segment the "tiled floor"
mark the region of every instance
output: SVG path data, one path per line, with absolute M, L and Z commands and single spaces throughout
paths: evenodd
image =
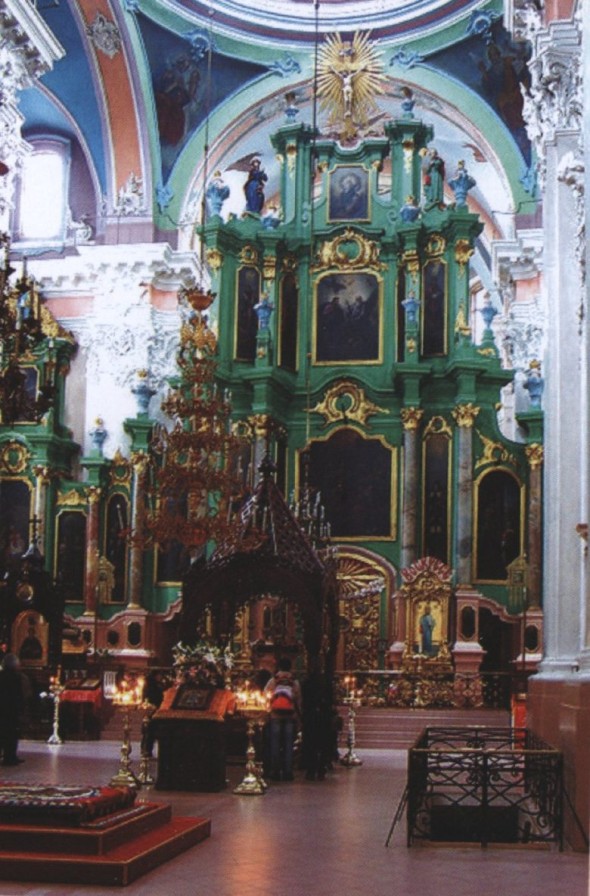
M 364 765 L 350 770 L 340 766 L 323 782 L 307 782 L 299 775 L 294 783 L 273 784 L 264 796 L 237 796 L 231 790 L 242 778 L 243 768 L 229 767 L 230 786 L 223 793 L 167 793 L 144 788 L 142 797 L 173 804 L 175 814 L 206 816 L 212 819 L 212 837 L 120 891 L 135 896 L 314 896 L 475 896 L 588 896 L 588 856 L 554 850 L 504 847 L 408 847 L 405 843 L 405 821 L 396 827 L 388 849 L 384 844 L 405 783 L 406 752 L 393 750 L 358 750 Z M 26 760 L 21 767 L 2 769 L 2 779 L 37 782 L 106 783 L 118 768 L 118 744 L 104 741 L 50 747 L 40 743 L 22 743 L 21 754 Z M 0 882 L 0 896 L 42 896 L 46 894 L 104 896 L 105 888 Z

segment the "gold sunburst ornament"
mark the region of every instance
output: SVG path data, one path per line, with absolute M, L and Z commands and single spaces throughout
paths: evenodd
M 338 127 L 342 139 L 348 140 L 357 136 L 359 130 L 367 126 L 370 117 L 378 112 L 376 97 L 384 94 L 387 80 L 381 58 L 370 38 L 370 32 L 355 32 L 352 41 L 343 41 L 339 34 L 328 36 L 318 51 L 318 68 L 317 91 L 321 110 L 329 112 L 328 127 Z

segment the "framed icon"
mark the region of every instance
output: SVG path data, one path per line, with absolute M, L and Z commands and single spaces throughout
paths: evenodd
M 369 220 L 369 171 L 361 165 L 348 166 L 336 166 L 329 176 L 329 211 L 328 216 L 330 221 L 358 221 Z

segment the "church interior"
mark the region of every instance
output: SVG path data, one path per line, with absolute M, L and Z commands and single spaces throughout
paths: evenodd
M 255 757 L 263 742 L 261 688 L 285 657 L 301 680 L 320 675 L 343 726 L 344 766 L 362 765 L 353 748 L 369 719 L 420 720 L 419 755 L 453 742 L 450 726 L 463 726 L 462 752 L 479 749 L 469 726 L 486 726 L 510 753 L 526 755 L 525 790 L 537 808 L 493 807 L 509 842 L 557 841 L 574 862 L 588 851 L 590 792 L 590 600 L 589 595 L 590 437 L 585 184 L 590 11 L 581 0 L 262 0 L 254 7 L 242 0 L 0 0 L 0 652 L 17 657 L 33 691 L 22 736 L 32 747 L 33 783 L 44 782 L 43 744 L 73 743 L 101 759 L 114 720 L 123 725 L 121 768 L 110 787 L 137 788 L 129 763 L 129 707 L 146 706 L 136 687 L 156 674 L 170 686 L 143 728 L 157 722 L 159 789 L 176 791 L 174 809 L 192 815 L 186 792 L 224 791 L 229 756 L 247 757 L 243 783 L 219 797 L 227 826 L 233 793 L 264 795 L 267 786 Z M 407 810 L 408 841 L 422 839 L 420 756 L 412 756 L 406 789 L 399 768 L 395 796 Z M 453 820 L 430 795 L 426 840 Z M 189 844 L 208 836 L 204 821 L 177 834 Z M 0 879 L 28 880 L 12 870 L 0 845 Z M 64 749 L 58 767 L 62 785 L 75 783 Z M 90 812 L 88 771 L 80 777 L 84 819 Z M 25 765 L 10 773 L 10 784 L 27 781 Z M 146 784 L 151 756 L 141 754 Z M 286 787 L 279 810 L 289 811 Z

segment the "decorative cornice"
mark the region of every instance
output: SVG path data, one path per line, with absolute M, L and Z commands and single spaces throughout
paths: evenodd
M 40 77 L 51 69 L 55 63 L 65 55 L 65 50 L 39 14 L 34 4 L 15 0 L 0 0 L 0 23 L 2 30 L 2 49 L 7 48 L 17 55 L 24 72 L 31 81 Z M 21 89 L 31 84 L 21 83 Z M 2 81 L 2 90 L 6 84 Z
M 538 162 L 538 181 L 543 188 L 546 177 L 546 145 L 555 139 L 556 134 L 561 131 L 578 132 L 581 136 L 583 111 L 583 85 L 581 47 L 581 23 L 577 15 L 570 21 L 553 21 L 547 27 L 536 31 L 532 42 L 533 50 L 528 66 L 531 76 L 530 88 L 524 93 L 523 116 L 525 120 L 527 133 L 536 151 Z

